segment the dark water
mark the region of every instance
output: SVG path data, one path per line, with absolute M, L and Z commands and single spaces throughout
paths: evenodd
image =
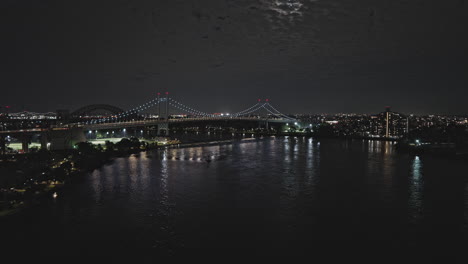
M 323 260 L 340 263 L 354 260 L 378 263 L 394 261 L 401 263 L 462 263 L 464 253 L 467 249 L 468 192 L 467 181 L 468 177 L 466 161 L 429 157 L 416 157 L 395 152 L 393 145 L 388 142 L 367 141 L 317 140 L 306 138 L 276 138 L 228 145 L 175 149 L 122 158 L 90 174 L 80 183 L 70 186 L 55 199 L 51 198 L 19 215 L 1 219 L 2 252 L 27 252 L 45 255 L 106 255 L 156 258 L 160 256 L 223 256 L 224 259 L 237 256 L 306 256 L 310 261 Z

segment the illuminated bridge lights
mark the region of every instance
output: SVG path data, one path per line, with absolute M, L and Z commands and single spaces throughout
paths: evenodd
M 137 106 L 127 111 L 115 115 L 89 121 L 86 122 L 86 124 L 100 124 L 112 122 L 122 122 L 122 119 L 127 118 L 147 109 L 151 107 L 159 105 L 159 103 L 164 102 L 169 106 L 180 110 L 191 115 L 204 119 L 216 118 L 216 114 L 211 114 L 203 112 L 188 106 L 172 98 L 167 97 L 165 98 L 159 98 L 159 96 L 162 94 L 158 93 L 158 97 L 147 102 L 139 106 Z M 258 99 L 258 102 L 254 105 L 244 110 L 234 113 L 221 113 L 220 116 L 227 118 L 236 118 L 240 117 L 247 116 L 260 110 L 264 109 L 272 116 L 279 119 L 284 119 L 294 121 L 295 119 L 285 115 L 279 111 L 269 103 L 270 99 L 265 99 L 265 103 L 261 103 L 262 99 Z M 170 93 L 166 92 L 165 94 L 167 95 Z

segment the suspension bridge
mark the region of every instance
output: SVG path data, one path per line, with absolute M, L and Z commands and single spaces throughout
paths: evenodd
M 74 112 L 79 118 L 78 122 L 55 125 L 44 129 L 27 129 L 0 131 L 0 136 L 11 135 L 16 136 L 21 139 L 25 147 L 33 134 L 41 134 L 41 145 L 54 149 L 66 149 L 78 142 L 86 141 L 85 132 L 92 131 L 115 129 L 150 129 L 156 131 L 156 135 L 161 136 L 168 136 L 170 131 L 170 126 L 188 126 L 214 124 L 222 124 L 227 125 L 240 122 L 252 124 L 253 123 L 268 130 L 270 125 L 282 125 L 283 123 L 294 122 L 297 120 L 281 112 L 271 104 L 269 99 L 258 99 L 256 103 L 240 111 L 227 114 L 222 114 L 208 113 L 189 106 L 174 98 L 170 97 L 168 92 L 163 94 L 157 92 L 157 96 L 144 103 L 127 110 L 123 110 L 119 108 L 108 105 L 96 105 L 84 107 Z M 101 107 L 113 113 L 109 115 L 96 117 L 87 115 L 87 111 L 96 109 Z M 157 113 L 154 118 L 142 118 L 141 114 L 151 109 Z M 173 113 L 184 114 L 182 118 L 171 115 L 171 111 Z
M 67 125 L 69 126 L 78 126 L 88 130 L 93 130 L 117 128 L 147 126 L 152 126 L 156 125 L 160 127 L 158 134 L 167 133 L 169 124 L 174 123 L 183 123 L 207 121 L 253 121 L 265 123 L 282 123 L 293 122 L 296 120 L 282 113 L 273 106 L 268 99 L 262 100 L 258 99 L 256 104 L 238 112 L 225 114 L 219 114 L 207 113 L 188 106 L 177 100 L 168 96 L 168 92 L 164 98 L 159 92 L 157 97 L 146 102 L 129 110 L 105 117 Z M 137 120 L 134 117 L 150 108 L 157 108 L 157 119 Z M 187 114 L 185 118 L 171 118 L 170 113 L 170 109 Z M 261 113 L 262 109 L 265 113 Z

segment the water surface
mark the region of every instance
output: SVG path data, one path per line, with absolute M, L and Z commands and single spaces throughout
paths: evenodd
M 0 220 L 5 250 L 25 250 L 47 255 L 117 255 L 154 257 L 172 255 L 216 255 L 231 256 L 264 255 L 307 256 L 312 260 L 367 260 L 381 262 L 392 259 L 402 262 L 437 260 L 454 263 L 467 247 L 468 198 L 466 161 L 413 156 L 396 152 L 392 143 L 362 140 L 320 140 L 290 137 L 286 138 L 270 138 L 226 145 L 160 150 L 118 159 L 84 177 L 82 181 L 67 187 L 56 199 L 51 198 L 19 215 Z

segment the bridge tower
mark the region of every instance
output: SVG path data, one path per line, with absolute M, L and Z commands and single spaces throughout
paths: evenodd
M 158 100 L 160 100 L 158 106 L 158 116 L 160 120 L 159 124 L 158 125 L 158 133 L 156 133 L 160 136 L 168 136 L 169 134 L 169 92 L 165 92 L 165 99 L 164 97 L 161 101 L 160 97 L 160 95 L 158 92 Z M 164 102 L 164 106 L 165 110 L 162 119 L 161 118 L 161 103 Z
M 263 120 L 259 121 L 258 124 L 258 128 L 260 129 L 265 128 L 268 132 L 269 128 L 269 125 L 268 114 L 265 120 Z M 269 101 L 269 99 L 265 99 L 265 103 L 268 103 Z M 261 99 L 258 99 L 258 102 L 261 102 Z
M 265 127 L 268 132 L 269 128 L 268 115 L 268 114 L 267 114 L 266 118 L 267 117 L 265 121 Z M 267 102 L 265 103 L 269 103 L 269 99 L 264 100 Z
M 158 91 L 157 95 L 158 107 L 158 119 L 162 118 L 161 117 L 161 101 L 160 94 Z
M 169 92 L 164 93 L 166 94 L 166 98 L 165 111 L 165 120 L 168 120 L 169 116 Z

